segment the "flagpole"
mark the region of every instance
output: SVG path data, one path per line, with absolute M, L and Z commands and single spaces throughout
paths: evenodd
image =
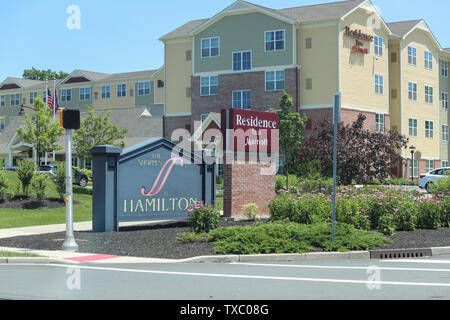
M 54 88 L 53 105 L 53 122 L 57 121 L 56 120 L 56 79 L 54 79 Z M 56 153 L 54 149 L 53 152 L 53 161 L 56 161 Z

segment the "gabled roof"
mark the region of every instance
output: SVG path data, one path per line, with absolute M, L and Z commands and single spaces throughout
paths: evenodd
M 438 48 L 442 50 L 442 48 L 439 42 L 432 32 L 431 30 L 423 19 L 418 20 L 402 21 L 400 22 L 388 23 L 389 28 L 399 37 L 404 39 L 410 35 L 414 30 L 419 29 L 425 31 L 429 35 L 431 39 Z
M 0 87 L 1 87 L 8 84 L 14 84 L 21 88 L 22 89 L 30 88 L 30 87 L 44 83 L 45 85 L 45 82 L 43 81 L 26 79 L 22 78 L 8 77 L 1 83 L 0 82 Z
M 210 19 L 199 19 L 201 20 L 196 20 L 190 21 L 181 26 L 167 34 L 160 38 L 161 41 L 167 40 L 175 38 L 185 37 L 194 29 L 200 25 L 208 21 Z
M 328 3 L 306 6 L 302 6 L 296 7 L 277 10 L 279 13 L 291 18 L 297 22 L 308 22 L 324 20 L 328 20 L 339 19 L 343 17 L 350 12 L 368 0 L 351 0 L 349 1 L 345 1 Z

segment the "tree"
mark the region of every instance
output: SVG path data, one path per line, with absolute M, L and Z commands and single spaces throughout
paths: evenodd
M 48 80 L 53 80 L 64 79 L 69 76 L 69 74 L 65 72 L 61 71 L 58 73 L 49 69 L 47 70 L 39 70 L 32 67 L 32 69 L 30 69 L 24 70 L 23 77 L 23 78 L 33 80 L 39 80 L 43 81 Z
M 22 187 L 22 191 L 26 198 L 27 196 L 28 198 L 29 191 L 28 193 L 29 187 L 29 186 L 33 178 L 35 170 L 35 166 L 32 161 L 28 160 L 30 159 L 24 159 L 26 160 L 19 161 L 17 171 L 18 179 L 20 180 Z
M 303 138 L 303 132 L 305 128 L 307 120 L 307 117 L 296 112 L 291 111 L 293 104 L 293 98 L 284 91 L 282 97 L 279 99 L 281 112 L 279 114 L 280 123 L 279 136 L 279 144 L 281 153 L 284 154 L 285 158 L 286 180 L 287 188 L 289 188 L 289 167 L 294 164 L 298 149 L 301 145 Z
M 73 137 L 74 153 L 81 159 L 87 160 L 91 159 L 91 155 L 90 150 L 97 145 L 114 145 L 124 149 L 125 144 L 123 141 L 115 142 L 122 139 L 123 139 L 128 131 L 128 129 L 124 129 L 120 130 L 116 125 L 109 120 L 109 116 L 110 112 L 107 112 L 106 115 L 101 115 L 91 107 L 87 106 L 89 110 L 87 116 L 81 123 L 80 129 L 76 131 Z
M 37 165 L 39 168 L 41 154 L 48 152 L 48 153 L 62 149 L 62 147 L 56 143 L 63 133 L 63 129 L 60 128 L 60 125 L 58 121 L 53 122 L 53 116 L 50 110 L 46 105 L 41 98 L 36 98 L 34 104 L 34 109 L 35 113 L 31 119 L 27 113 L 25 121 L 20 122 L 24 126 L 17 129 L 17 133 L 22 137 L 24 141 L 33 145 L 37 153 Z
M 392 170 L 401 158 L 398 150 L 407 145 L 409 139 L 395 132 L 389 131 L 385 133 L 372 132 L 363 128 L 366 118 L 363 114 L 359 114 L 358 118 L 353 124 L 344 126 L 340 125 L 338 132 L 338 178 L 339 182 L 347 185 L 352 183 L 353 178 L 360 183 L 364 183 L 375 178 L 383 180 L 391 174 Z M 322 173 L 329 176 L 331 174 L 333 166 L 333 142 L 334 132 L 332 122 L 326 120 L 318 124 L 314 131 L 301 147 L 298 151 L 296 165 L 316 159 L 320 161 Z

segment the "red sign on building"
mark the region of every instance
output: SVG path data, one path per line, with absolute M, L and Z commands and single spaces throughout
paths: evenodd
M 278 153 L 279 149 L 278 133 L 279 127 L 279 116 L 275 113 L 236 109 L 222 109 L 222 125 L 224 140 L 223 151 L 240 151 L 255 152 Z

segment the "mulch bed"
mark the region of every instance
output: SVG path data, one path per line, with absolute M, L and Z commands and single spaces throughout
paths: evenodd
M 79 252 L 84 253 L 103 254 L 123 256 L 180 259 L 208 255 L 216 255 L 210 243 L 195 243 L 185 244 L 176 239 L 179 234 L 190 231 L 186 221 L 172 222 L 132 227 L 122 227 L 118 233 L 114 232 L 109 233 L 75 232 L 75 237 L 79 246 Z M 377 249 L 399 249 L 422 248 L 445 246 L 450 246 L 450 228 L 443 228 L 439 230 L 417 230 L 413 232 L 398 232 L 396 235 L 389 237 L 393 243 Z M 58 233 L 0 239 L 0 247 L 24 248 L 38 250 L 60 250 L 65 237 L 65 232 Z M 251 225 L 252 222 L 221 221 L 221 227 Z
M 63 207 L 67 206 L 63 200 L 54 198 L 48 198 L 40 202 L 34 197 L 31 196 L 27 198 L 26 197 L 12 198 L 9 197 L 5 199 L 0 201 L 0 208 L 7 209 L 23 209 L 27 210 L 44 209 L 54 209 Z

